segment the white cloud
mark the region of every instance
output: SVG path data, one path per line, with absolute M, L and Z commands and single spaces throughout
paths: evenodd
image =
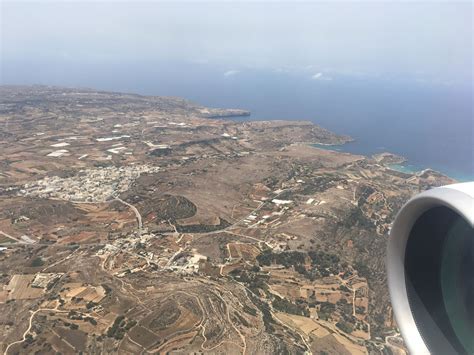
M 228 77 L 233 76 L 239 73 L 239 71 L 237 70 L 228 70 L 230 71 L 226 71 L 224 74 L 225 77 Z
M 321 72 L 319 72 L 311 76 L 311 79 L 314 80 L 321 80 L 330 81 L 333 79 L 330 77 L 325 75 Z

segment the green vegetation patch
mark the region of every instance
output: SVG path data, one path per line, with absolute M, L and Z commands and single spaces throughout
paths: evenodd
M 277 310 L 285 313 L 304 316 L 309 317 L 309 311 L 305 305 L 301 304 L 299 305 L 291 302 L 284 298 L 280 298 L 280 297 L 275 295 L 273 300 L 272 303 L 273 307 Z
M 165 329 L 169 327 L 177 321 L 181 315 L 181 311 L 176 304 L 165 304 L 166 308 L 164 307 L 160 310 L 160 314 L 155 318 L 153 320 L 150 324 L 150 328 L 153 330 L 161 330 Z
M 320 319 L 327 320 L 330 318 L 332 313 L 336 310 L 336 306 L 334 304 L 327 302 L 322 302 L 320 306 L 320 310 L 318 311 L 318 315 Z
M 127 331 L 137 324 L 138 323 L 134 320 L 130 320 L 125 318 L 125 316 L 121 315 L 115 319 L 115 320 L 112 326 L 108 328 L 106 335 L 111 338 L 114 338 L 118 340 L 122 339 Z
M 42 258 L 41 257 L 37 257 L 33 259 L 30 264 L 31 267 L 39 267 L 44 265 L 44 262 Z
M 255 306 L 259 309 L 262 314 L 262 319 L 264 323 L 265 329 L 268 333 L 273 333 L 275 330 L 273 324 L 275 324 L 275 321 L 272 316 L 270 308 L 268 304 L 257 297 L 252 293 L 251 292 L 247 292 L 247 294 L 250 299 Z
M 294 267 L 295 271 L 303 275 L 307 278 L 313 280 L 319 277 L 325 277 L 331 274 L 337 274 L 347 268 L 347 264 L 345 268 L 340 264 L 340 258 L 336 254 L 328 253 L 321 251 L 311 251 L 307 253 L 296 251 L 286 251 L 279 253 L 274 253 L 271 249 L 266 249 L 260 254 L 256 258 L 260 265 L 265 266 L 269 266 L 272 264 L 277 264 L 282 265 L 286 268 Z M 311 268 L 307 271 L 306 258 L 308 255 L 311 260 Z
M 267 249 L 257 256 L 257 260 L 260 265 L 264 265 L 268 266 L 274 263 L 278 264 L 283 265 L 287 268 L 293 266 L 303 264 L 305 263 L 305 253 L 300 252 L 296 251 L 287 251 L 279 253 L 273 253 L 271 249 Z
M 244 305 L 243 310 L 245 312 L 253 316 L 256 316 L 257 314 L 257 310 L 246 305 Z
M 230 223 L 225 220 L 226 219 L 219 218 L 219 224 L 215 225 L 203 225 L 199 224 L 195 225 L 186 225 L 184 226 L 180 225 L 176 225 L 176 228 L 179 233 L 207 233 L 224 229 L 231 225 L 230 224 Z
M 349 323 L 344 321 L 340 321 L 336 323 L 336 327 L 337 327 L 343 331 L 344 332 L 349 334 L 353 332 L 353 326 Z

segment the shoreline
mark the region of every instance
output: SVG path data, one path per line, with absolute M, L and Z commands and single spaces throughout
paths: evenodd
M 311 145 L 316 148 L 363 156 L 377 160 L 376 157 L 385 154 L 390 155 L 401 159 L 384 162 L 378 161 L 378 163 L 394 171 L 412 175 L 422 174 L 425 170 L 430 170 L 444 176 L 459 182 L 465 182 L 474 181 L 474 172 L 471 174 L 461 173 L 440 169 L 436 169 L 429 166 L 416 165 L 410 164 L 409 158 L 402 157 L 395 153 L 385 152 L 381 153 L 376 151 L 369 153 L 360 153 L 344 149 L 345 145 L 349 143 L 355 143 L 358 141 L 351 137 L 340 134 L 331 130 L 327 130 L 336 135 L 347 139 L 342 143 L 325 143 L 319 142 L 315 143 L 309 142 L 301 142 L 299 143 Z M 276 121 L 272 119 L 262 120 L 253 120 L 251 110 L 249 115 L 241 116 L 236 116 L 222 117 L 222 119 L 228 119 L 233 120 L 236 122 L 249 121 L 253 122 L 260 121 Z M 308 121 L 315 125 L 322 128 L 316 122 Z M 290 119 L 284 121 L 294 121 Z
M 439 174 L 457 181 L 458 182 L 466 182 L 473 181 L 474 177 L 454 175 L 428 167 L 424 168 L 422 167 L 409 164 L 409 160 L 403 157 L 404 161 L 397 163 L 380 163 L 389 169 L 402 173 L 416 176 L 417 175 L 422 175 L 425 171 L 429 170 Z M 313 143 L 309 145 L 315 148 L 345 153 L 354 154 L 353 152 L 344 150 L 345 143 L 341 144 L 314 143 Z M 357 154 L 358 155 L 362 155 L 373 160 L 373 156 L 369 156 L 365 154 Z

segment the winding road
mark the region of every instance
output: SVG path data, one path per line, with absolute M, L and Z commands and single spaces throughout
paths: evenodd
M 4 352 L 4 355 L 7 355 L 10 348 L 11 347 L 16 344 L 19 344 L 25 341 L 29 332 L 30 332 L 33 323 L 32 323 L 34 316 L 38 313 L 42 311 L 56 312 L 61 313 L 67 313 L 70 311 L 64 311 L 55 309 L 41 308 L 33 312 L 32 312 L 31 316 L 29 320 L 29 325 L 28 327 L 24 333 L 22 339 L 11 343 L 7 346 Z

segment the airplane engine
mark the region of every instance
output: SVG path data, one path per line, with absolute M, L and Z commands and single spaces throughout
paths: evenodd
M 419 194 L 406 203 L 397 215 L 391 230 L 387 253 L 387 273 L 390 295 L 396 320 L 409 351 L 413 354 L 474 354 L 474 182 L 469 182 L 436 188 Z

